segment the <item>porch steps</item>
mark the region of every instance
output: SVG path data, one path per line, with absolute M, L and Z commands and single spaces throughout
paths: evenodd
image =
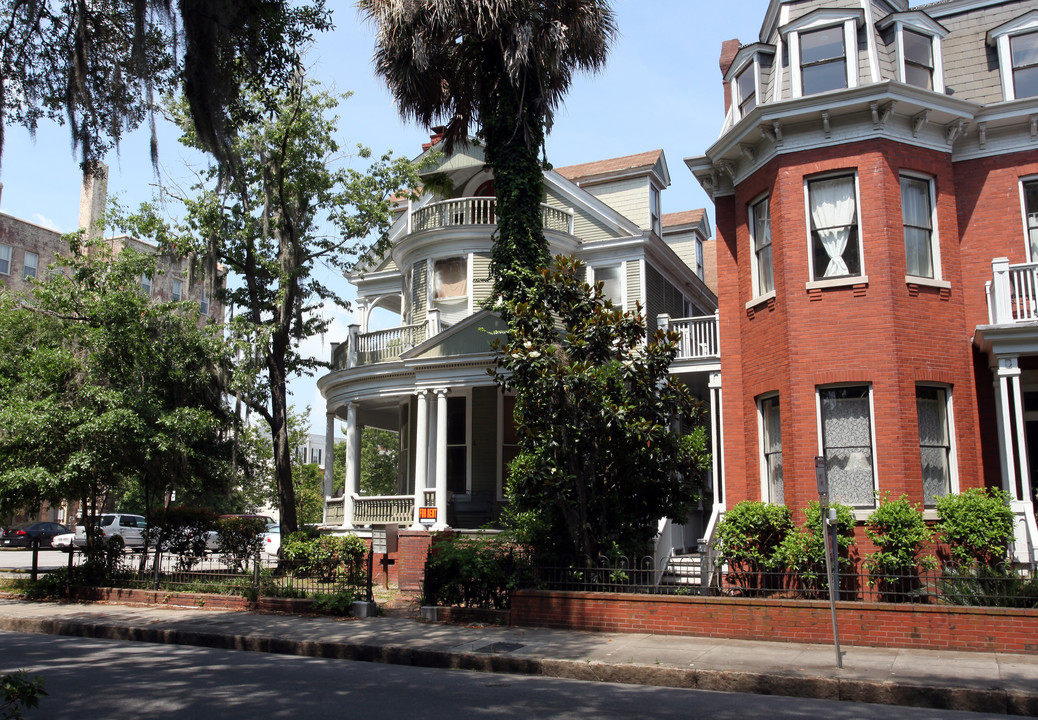
M 660 579 L 661 585 L 696 592 L 703 587 L 703 555 L 699 553 L 686 553 L 688 554 L 671 555 Z

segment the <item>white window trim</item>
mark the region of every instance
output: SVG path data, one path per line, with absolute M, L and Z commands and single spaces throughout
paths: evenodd
M 452 388 L 446 398 L 460 398 L 464 400 L 465 412 L 465 436 L 466 464 L 465 493 L 454 493 L 455 500 L 467 501 L 471 500 L 472 490 L 472 398 L 471 388 Z M 435 470 L 428 475 L 433 479 L 435 487 Z M 447 430 L 445 425 L 442 430 L 445 434 Z M 436 413 L 434 401 L 432 411 Z M 449 448 L 446 442 L 446 437 L 444 446 Z M 438 427 L 437 432 L 441 431 Z
M 945 284 L 943 278 L 940 248 L 940 240 L 938 223 L 936 183 L 933 176 L 911 171 L 900 171 L 899 176 L 899 193 L 900 191 L 900 179 L 903 177 L 928 182 L 931 217 L 931 235 L 930 239 L 931 251 L 931 260 L 935 277 L 915 276 L 906 274 L 905 280 L 906 284 L 927 285 L 937 287 L 950 287 L 950 283 Z
M 0 272 L 0 275 L 10 275 L 13 262 L 13 250 L 12 246 L 4 244 L 0 244 L 0 250 L 4 250 L 6 252 L 7 272 Z
M 597 264 L 598 268 L 606 268 L 615 267 L 619 268 L 620 304 L 613 300 L 614 304 L 626 313 L 627 309 L 627 296 L 628 292 L 627 281 L 627 261 L 621 261 L 617 262 L 606 262 Z M 596 281 L 596 266 L 588 266 L 589 276 L 589 284 L 593 285 Z
M 696 264 L 695 273 L 701 280 L 705 280 L 705 253 L 704 242 L 702 238 L 697 236 L 695 240 L 695 260 Z M 642 274 L 643 278 L 645 274 L 643 270 Z
M 874 496 L 879 492 L 878 451 L 876 437 L 874 387 L 872 382 L 848 382 L 844 383 L 834 383 L 816 386 L 815 392 L 817 442 L 818 456 L 824 457 L 823 419 L 821 412 L 820 391 L 843 387 L 858 387 L 864 385 L 868 387 L 869 393 L 870 437 L 872 448 L 872 458 L 873 490 Z M 876 507 L 874 498 L 872 507 L 852 507 L 856 520 L 866 520 Z
M 770 496 L 770 487 L 765 442 L 765 428 L 764 403 L 768 400 L 779 397 L 779 392 L 770 392 L 756 397 L 758 435 L 758 461 L 760 472 L 760 496 L 762 501 L 768 503 L 773 502 Z M 781 422 L 781 404 L 779 412 Z
M 426 304 L 427 310 L 436 308 L 436 303 L 457 301 L 463 298 L 469 298 L 469 310 L 471 315 L 472 279 L 473 273 L 472 253 L 453 253 L 446 255 L 428 259 L 426 266 L 427 279 Z M 436 299 L 435 268 L 437 262 L 452 259 L 464 259 L 466 263 L 466 276 L 467 288 L 465 294 Z
M 154 285 L 153 278 L 145 273 L 140 276 L 140 282 L 141 288 L 145 295 L 149 297 L 152 297 L 154 290 Z
M 1018 182 L 1019 202 L 1021 217 L 1024 248 L 1025 257 L 1027 257 L 1029 262 L 1038 262 L 1038 257 L 1032 257 L 1030 242 L 1030 237 L 1026 199 L 1025 184 L 1030 183 L 1034 183 L 1038 184 L 1038 175 L 1027 175 L 1019 178 Z
M 859 177 L 857 168 L 804 177 L 804 196 L 809 275 L 809 279 L 806 285 L 806 289 L 821 289 L 840 286 L 864 284 L 868 284 L 868 277 L 865 263 L 863 217 L 860 193 Z M 856 207 L 855 211 L 857 223 L 857 236 L 860 271 L 859 275 L 834 278 L 823 278 L 815 279 L 813 239 L 811 228 L 810 182 L 853 175 Z
M 175 302 L 183 301 L 184 297 L 184 285 L 182 280 L 174 279 L 171 284 L 171 299 Z M 176 297 L 178 283 L 180 287 L 179 292 L 180 297 Z
M 1016 99 L 1013 77 L 1013 68 L 1010 47 L 1010 39 L 1014 36 L 1038 31 L 1038 10 L 1033 10 L 988 32 L 987 37 L 988 44 L 996 47 L 997 51 L 1004 101 L 1011 101 Z
M 953 386 L 944 383 L 928 382 L 917 382 L 915 387 L 929 387 L 942 389 L 945 391 L 947 428 L 949 440 L 949 485 L 951 494 L 960 494 L 960 484 L 958 471 L 957 448 L 954 418 L 953 393 Z M 934 507 L 926 509 L 934 512 Z M 917 445 L 919 440 L 917 428 Z
M 756 247 L 756 226 L 754 208 L 762 202 L 768 201 L 768 207 L 769 221 L 771 216 L 770 193 L 764 193 L 752 200 L 748 206 L 748 226 L 750 239 L 751 271 L 751 291 L 752 299 L 748 307 L 758 304 L 775 296 L 775 289 L 759 294 L 760 282 L 760 273 Z M 774 251 L 774 239 L 772 234 L 772 241 L 771 245 L 772 251 L 772 276 L 774 285 L 775 256 Z
M 761 93 L 760 68 L 757 56 L 755 55 L 750 57 L 744 62 L 739 65 L 732 73 L 730 83 L 733 111 L 733 118 L 736 122 L 746 116 L 741 110 L 744 99 L 741 95 L 738 82 L 740 76 L 751 64 L 754 78 L 754 95 L 756 99 L 756 106 L 761 105 Z
M 819 9 L 781 28 L 780 32 L 785 39 L 788 46 L 789 67 L 791 72 L 790 83 L 791 98 L 803 97 L 803 87 L 800 60 L 800 34 L 806 32 L 842 25 L 844 32 L 844 44 L 846 68 L 846 89 L 858 87 L 859 64 L 857 34 L 858 25 L 863 22 L 863 11 L 849 11 L 842 9 Z
M 908 84 L 907 78 L 906 57 L 904 49 L 904 33 L 905 29 L 930 37 L 931 43 L 933 92 L 944 93 L 945 89 L 943 76 L 942 37 L 931 29 L 899 21 L 895 23 L 897 46 L 898 70 L 899 78 L 903 83 Z
M 24 281 L 29 277 L 37 278 L 39 274 L 39 255 L 40 254 L 28 251 L 23 251 L 23 268 L 22 277 Z M 31 267 L 33 271 L 32 276 L 27 276 L 26 271 Z M 28 261 L 30 257 L 36 258 L 34 262 L 31 266 Z

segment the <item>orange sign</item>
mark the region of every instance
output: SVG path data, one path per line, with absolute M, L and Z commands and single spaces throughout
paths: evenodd
M 434 524 L 437 519 L 437 507 L 419 507 L 419 521 L 423 524 Z

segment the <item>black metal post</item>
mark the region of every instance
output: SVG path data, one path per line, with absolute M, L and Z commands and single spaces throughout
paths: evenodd
M 40 545 L 40 541 L 38 537 L 34 537 L 31 544 L 32 552 L 31 581 L 36 582 L 38 578 L 38 557 Z

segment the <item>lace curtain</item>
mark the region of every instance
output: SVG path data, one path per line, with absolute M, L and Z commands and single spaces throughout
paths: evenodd
M 848 244 L 855 218 L 854 182 L 852 178 L 836 178 L 829 180 L 815 181 L 810 184 L 810 194 L 812 222 L 817 236 L 829 259 L 828 265 L 822 277 L 836 277 L 849 275 L 850 271 L 843 257 Z

